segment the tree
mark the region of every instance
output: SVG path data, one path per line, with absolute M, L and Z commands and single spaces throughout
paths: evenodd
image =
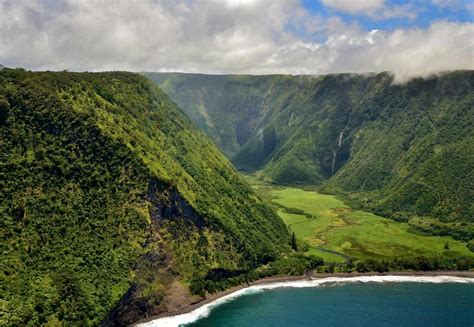
M 474 240 L 470 240 L 467 244 L 467 246 L 471 252 L 474 252 Z
M 346 263 L 347 271 L 348 272 L 350 273 L 351 272 L 354 270 L 354 263 L 352 259 L 350 258 L 349 258 Z
M 369 270 L 365 262 L 364 261 L 360 261 L 358 262 L 357 262 L 356 266 L 356 270 L 359 272 L 368 272 Z
M 295 251 L 297 251 L 297 244 L 296 239 L 294 231 L 292 234 L 291 245 L 292 249 Z
M 206 284 L 202 277 L 194 277 L 191 281 L 190 285 L 190 289 L 191 293 L 202 297 L 205 295 L 205 288 Z
M 310 267 L 308 268 L 316 268 L 316 267 L 324 265 L 324 261 L 323 258 L 319 257 L 315 255 L 309 255 L 307 258 L 309 262 L 308 266 Z
M 10 108 L 9 102 L 2 96 L 0 96 L 0 125 L 3 125 L 6 121 L 7 120 Z
M 330 273 L 334 273 L 335 271 L 335 266 L 336 266 L 334 262 L 330 263 L 330 264 L 328 268 L 328 272 Z
M 462 257 L 464 258 L 459 258 L 456 263 L 456 269 L 461 271 L 464 270 L 468 270 L 473 267 L 474 267 L 474 260 L 470 258 L 466 257 Z

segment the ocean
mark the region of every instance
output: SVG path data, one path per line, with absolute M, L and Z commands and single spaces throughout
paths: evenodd
M 401 276 L 365 276 L 363 277 L 339 278 L 335 277 L 303 281 L 283 282 L 253 286 L 235 292 L 186 314 L 159 319 L 140 325 L 144 327 L 169 326 L 188 326 L 192 327 L 233 326 L 239 327 L 252 326 L 266 327 L 275 326 L 289 327 L 296 326 L 380 326 L 420 327 L 474 326 L 474 279 L 453 277 Z

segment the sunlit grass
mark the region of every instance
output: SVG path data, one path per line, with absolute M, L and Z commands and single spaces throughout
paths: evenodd
M 354 210 L 332 195 L 320 194 L 314 191 L 306 191 L 302 189 L 269 185 L 247 178 L 249 182 L 254 185 L 261 196 L 277 205 L 278 213 L 290 230 L 296 234 L 297 238 L 309 245 L 308 254 L 315 254 L 322 257 L 327 261 L 343 261 L 348 257 L 356 259 L 365 259 L 369 258 L 382 259 L 412 257 L 421 255 L 431 257 L 439 254 L 449 257 L 469 256 L 473 255 L 464 244 L 449 237 L 425 236 L 414 233 L 409 230 L 408 224 L 398 222 L 359 210 Z M 293 209 L 303 210 L 304 214 L 293 213 Z M 444 249 L 447 243 L 450 249 Z

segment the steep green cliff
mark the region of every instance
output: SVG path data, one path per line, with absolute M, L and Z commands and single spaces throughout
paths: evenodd
M 1 230 L 3 235 L 1 265 L 1 325 L 96 325 L 108 316 L 106 324 L 129 323 L 143 316 L 169 310 L 168 290 L 173 287 L 191 288 L 194 293 L 202 292 L 204 282 L 211 281 L 215 287 L 224 287 L 235 279 L 278 257 L 282 251 L 289 250 L 290 237 L 283 223 L 269 207 L 259 200 L 207 137 L 191 124 L 188 120 L 160 89 L 144 77 L 129 73 L 36 73 L 19 70 L 3 69 L 0 73 L 0 201 Z M 115 307 L 113 317 L 107 314 Z
M 255 172 L 262 178 L 280 184 L 317 185 L 324 191 L 345 194 L 383 215 L 402 220 L 411 219 L 412 226 L 421 231 L 438 234 L 450 234 L 460 239 L 473 239 L 474 207 L 472 203 L 474 196 L 474 88 L 474 71 L 458 71 L 422 79 L 415 79 L 403 85 L 394 85 L 392 76 L 387 73 L 362 75 L 346 74 L 319 76 L 221 76 L 170 74 L 146 74 L 156 81 L 217 144 L 240 170 Z

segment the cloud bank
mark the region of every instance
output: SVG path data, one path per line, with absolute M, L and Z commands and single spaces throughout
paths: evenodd
M 443 20 L 434 21 L 426 28 L 401 28 L 393 30 L 366 30 L 355 21 L 346 22 L 336 15 L 322 16 L 308 10 L 297 0 L 183 0 L 144 0 L 136 1 L 114 0 L 42 0 L 38 1 L 18 0 L 0 0 L 0 63 L 9 66 L 40 70 L 88 70 L 175 71 L 213 73 L 258 74 L 319 74 L 343 72 L 366 72 L 393 71 L 400 82 L 415 76 L 426 76 L 439 71 L 461 69 L 474 69 L 474 23 Z M 337 0 L 323 0 L 325 4 L 338 11 L 376 13 L 390 12 L 382 0 L 345 2 Z

